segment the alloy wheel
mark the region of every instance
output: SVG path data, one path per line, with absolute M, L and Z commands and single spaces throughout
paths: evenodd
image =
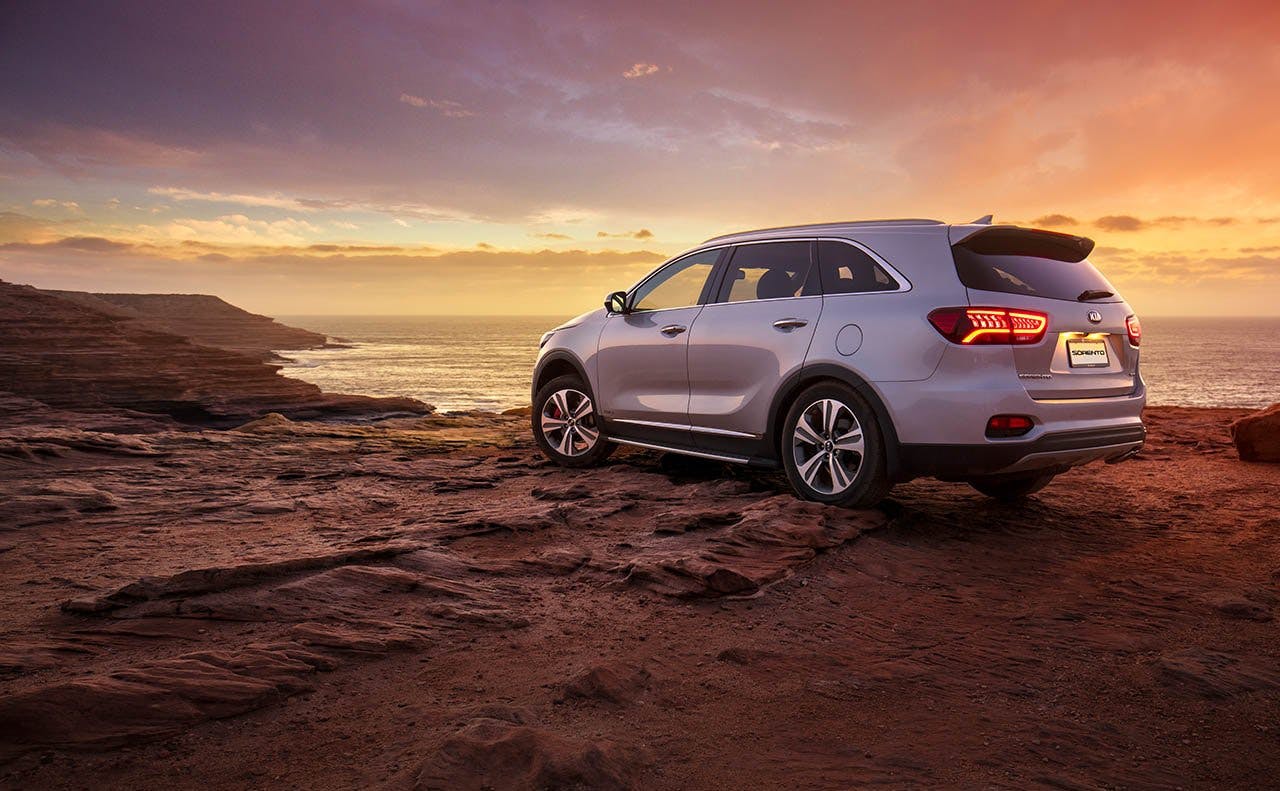
M 793 432 L 792 450 L 797 472 L 806 485 L 819 494 L 836 495 L 853 485 L 862 466 L 865 450 L 862 428 L 853 412 L 846 404 L 834 399 L 821 399 L 811 404 L 800 415 Z
M 554 392 L 545 401 L 540 414 L 540 425 L 547 442 L 561 455 L 571 457 L 580 456 L 590 451 L 600 438 L 592 401 L 585 393 L 574 389 L 562 389 Z

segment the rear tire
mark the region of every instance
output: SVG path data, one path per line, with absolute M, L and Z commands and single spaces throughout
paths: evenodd
M 999 476 L 970 480 L 969 484 L 980 493 L 1001 501 L 1010 502 L 1018 501 L 1043 489 L 1056 477 L 1055 473 L 1027 474 Z
M 615 445 L 606 438 L 601 429 L 595 404 L 588 386 L 576 375 L 564 375 L 553 379 L 540 388 L 534 399 L 531 418 L 534 437 L 539 448 L 548 459 L 562 466 L 576 468 L 595 466 L 603 462 L 615 449 Z
M 887 473 L 883 437 L 873 410 L 864 398 L 848 386 L 835 382 L 825 382 L 807 388 L 793 402 L 784 421 L 779 451 L 789 481 L 796 494 L 803 499 L 840 506 L 863 508 L 872 507 L 885 498 L 891 488 Z

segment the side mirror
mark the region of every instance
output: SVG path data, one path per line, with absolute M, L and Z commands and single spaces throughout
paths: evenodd
M 607 296 L 604 302 L 604 306 L 608 312 L 622 314 L 629 312 L 626 303 L 626 292 L 622 291 L 618 291 L 612 293 Z

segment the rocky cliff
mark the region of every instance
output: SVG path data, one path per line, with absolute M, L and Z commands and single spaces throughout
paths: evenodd
M 387 399 L 326 394 L 313 385 L 278 374 L 279 367 L 262 362 L 260 357 L 200 344 L 113 309 L 96 305 L 88 298 L 73 299 L 0 281 L 0 390 L 60 409 L 98 411 L 107 408 L 166 415 L 184 422 L 217 425 L 232 424 L 273 411 L 295 418 L 393 413 L 428 413 L 432 408 L 414 399 Z
M 201 345 L 240 352 L 262 360 L 278 359 L 275 350 L 317 348 L 326 345 L 328 338 L 323 334 L 284 325 L 269 317 L 251 313 L 228 303 L 217 296 L 197 294 L 118 294 L 65 291 L 46 291 L 50 294 L 77 302 L 102 312 L 133 319 L 150 328 L 186 337 Z

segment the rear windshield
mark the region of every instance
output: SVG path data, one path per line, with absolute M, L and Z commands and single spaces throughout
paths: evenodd
M 953 255 L 960 280 L 967 287 L 972 289 L 1064 300 L 1103 301 L 1119 301 L 1116 290 L 1084 256 L 1092 246 L 1071 248 L 1055 244 L 1053 239 L 1039 238 L 1039 232 L 1023 232 L 1016 234 L 982 233 L 953 247 Z

